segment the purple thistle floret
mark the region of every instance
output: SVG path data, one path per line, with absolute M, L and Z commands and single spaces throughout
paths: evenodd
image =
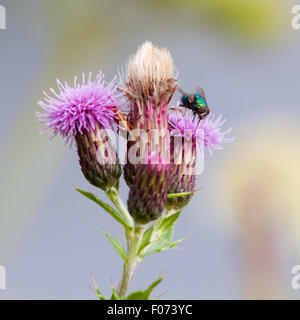
M 113 81 L 105 85 L 103 79 L 104 75 L 100 72 L 93 82 L 91 72 L 86 79 L 85 74 L 82 75 L 82 83 L 78 83 L 76 76 L 73 87 L 69 86 L 67 82 L 63 85 L 58 79 L 57 82 L 59 93 L 57 93 L 52 89 L 50 89 L 54 97 L 51 97 L 44 91 L 45 99 L 38 104 L 48 113 L 37 113 L 38 120 L 48 127 L 42 131 L 42 133 L 49 130 L 53 131 L 53 136 L 60 134 L 66 141 L 72 143 L 75 139 L 79 158 L 79 162 L 83 173 L 86 179 L 93 185 L 106 191 L 117 185 L 121 174 L 121 169 L 116 152 L 109 140 L 107 134 L 106 129 L 112 129 L 114 122 L 118 119 L 117 114 L 120 110 L 120 102 L 118 93 Z M 111 155 L 115 155 L 115 162 L 109 161 Z
M 226 120 L 222 119 L 222 115 L 216 117 L 213 113 L 204 119 L 199 122 L 198 117 L 194 118 L 191 111 L 190 113 L 188 110 L 184 116 L 180 111 L 171 111 L 168 118 L 170 126 L 170 131 L 173 136 L 180 136 L 184 137 L 188 139 L 190 138 L 194 139 L 199 143 L 203 143 L 207 149 L 212 156 L 214 150 L 222 149 L 222 145 L 225 143 L 232 142 L 234 138 L 225 138 L 225 136 L 231 132 L 231 128 L 224 131 L 222 131 L 223 126 Z
M 38 121 L 48 127 L 40 132 L 44 133 L 49 130 L 53 130 L 53 136 L 60 134 L 68 142 L 78 134 L 83 134 L 84 131 L 95 130 L 97 125 L 101 128 L 111 128 L 114 122 L 117 118 L 116 112 L 120 110 L 119 95 L 113 81 L 105 85 L 103 81 L 104 75 L 101 71 L 93 82 L 91 71 L 86 79 L 84 72 L 82 75 L 82 84 L 78 83 L 77 75 L 75 78 L 73 87 L 69 86 L 66 81 L 64 85 L 57 79 L 57 85 L 59 89 L 58 94 L 52 87 L 50 90 L 53 95 L 53 98 L 44 92 L 45 97 L 43 101 L 38 102 L 39 106 L 43 108 L 47 113 L 41 113 L 37 112 Z

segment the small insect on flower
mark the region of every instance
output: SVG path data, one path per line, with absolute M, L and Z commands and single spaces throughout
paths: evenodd
M 194 93 L 190 94 L 185 91 L 179 87 L 177 85 L 177 89 L 182 95 L 180 107 L 183 107 L 192 110 L 194 117 L 198 116 L 199 120 L 199 121 L 206 118 L 209 115 L 210 111 L 207 104 L 206 96 L 204 91 L 200 86 L 195 89 Z
M 169 128 L 172 136 L 180 136 L 188 138 L 191 135 L 195 142 L 202 144 L 206 147 L 211 155 L 213 155 L 213 151 L 216 150 L 222 149 L 223 144 L 231 142 L 235 139 L 226 137 L 231 131 L 231 127 L 223 131 L 223 127 L 226 120 L 220 115 L 216 117 L 214 114 L 210 114 L 209 116 L 202 120 L 198 123 L 192 120 L 192 116 L 190 110 L 186 115 L 182 116 L 181 112 L 180 112 L 174 107 L 175 111 L 170 112 L 168 117 L 169 121 Z

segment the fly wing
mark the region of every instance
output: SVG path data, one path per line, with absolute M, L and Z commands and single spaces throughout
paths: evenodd
M 206 100 L 206 96 L 204 91 L 202 87 L 198 86 L 197 86 L 194 91 L 193 93 L 195 94 L 199 94 L 200 96 Z
M 183 95 L 185 96 L 189 96 L 190 94 L 181 88 L 182 87 L 177 86 L 177 90 Z

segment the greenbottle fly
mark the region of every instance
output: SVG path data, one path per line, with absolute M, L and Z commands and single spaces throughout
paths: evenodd
M 194 93 L 190 94 L 185 91 L 179 87 L 177 87 L 177 89 L 182 95 L 181 102 L 179 106 L 182 107 L 189 109 L 193 112 L 194 116 L 194 120 L 197 115 L 199 119 L 199 121 L 206 118 L 209 114 L 210 110 L 208 106 L 205 93 L 203 89 L 199 86 L 194 91 Z

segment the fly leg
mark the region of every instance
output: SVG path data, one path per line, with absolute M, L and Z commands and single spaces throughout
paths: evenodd
M 170 110 L 178 111 L 182 112 L 181 108 L 170 108 Z
M 210 109 L 208 108 L 206 108 L 206 110 L 203 116 L 203 119 L 207 117 L 210 113 Z
M 181 109 L 186 107 L 183 105 L 179 105 L 180 110 L 183 115 L 183 109 Z M 185 112 L 183 116 L 185 116 L 185 113 L 187 112 Z
M 193 112 L 194 118 L 193 116 L 193 120 L 194 122 L 196 115 L 197 117 L 197 112 Z
M 201 110 L 201 112 L 198 112 L 198 113 L 200 120 L 202 120 L 206 118 L 209 114 L 210 113 L 210 109 L 207 107 L 203 107 L 199 110 Z

